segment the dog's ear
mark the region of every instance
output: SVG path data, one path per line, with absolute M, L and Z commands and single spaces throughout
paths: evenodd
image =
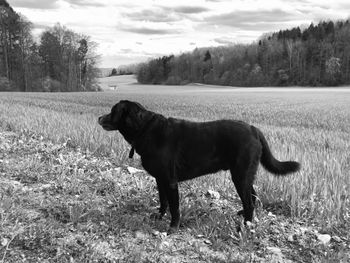
M 138 103 L 134 102 L 129 102 L 128 107 L 128 111 L 126 115 L 126 122 L 128 122 L 128 123 L 136 128 L 139 128 L 139 126 L 142 126 L 145 120 L 146 110 L 143 106 Z
M 130 128 L 134 129 L 138 129 L 143 126 L 146 110 L 143 106 L 138 103 L 126 100 L 122 100 L 116 104 L 112 109 L 111 116 L 113 122 L 119 126 L 124 124 L 125 125 Z
M 145 122 L 146 117 L 147 113 L 146 115 L 147 111 L 142 107 L 143 108 L 138 107 L 136 110 L 136 115 L 135 115 L 136 117 L 138 122 L 142 124 L 143 124 L 144 120 Z

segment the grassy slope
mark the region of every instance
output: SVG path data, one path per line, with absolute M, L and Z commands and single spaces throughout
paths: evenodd
M 345 153 L 349 150 L 350 110 L 350 93 L 304 92 L 240 92 L 224 89 L 217 93 L 211 89 L 200 87 L 175 88 L 146 86 L 147 94 L 137 85 L 120 86 L 119 93 L 53 94 L 1 94 L 0 119 L 2 129 L 16 133 L 1 132 L 1 163 L 2 193 L 0 201 L 2 252 L 6 259 L 23 256 L 35 258 L 40 257 L 60 262 L 70 261 L 70 257 L 80 261 L 118 258 L 123 261 L 138 262 L 138 258 L 174 262 L 175 258 L 187 262 L 209 261 L 268 262 L 273 258 L 278 259 L 281 255 L 271 252 L 268 247 L 282 248 L 283 260 L 316 261 L 322 259 L 340 261 L 349 245 L 349 237 L 347 231 L 349 219 L 349 155 Z M 257 186 L 262 205 L 257 212 L 258 223 L 253 232 L 245 231 L 240 237 L 235 230 L 241 219 L 234 215 L 241 205 L 227 174 L 204 177 L 181 185 L 182 226 L 180 235 L 166 237 L 154 230 L 165 231 L 169 220 L 154 223 L 148 217 L 158 203 L 153 179 L 140 175 L 129 175 L 124 168 L 113 170 L 119 166 L 124 167 L 126 163 L 137 166 L 140 160 L 127 161 L 129 147 L 119 135 L 104 132 L 96 125 L 96 116 L 108 111 L 115 102 L 123 98 L 138 100 L 149 108 L 167 115 L 199 120 L 222 118 L 242 119 L 261 127 L 266 134 L 276 156 L 282 159 L 295 159 L 302 162 L 303 170 L 299 173 L 283 179 L 277 179 L 260 170 L 258 175 Z M 328 246 L 319 245 L 316 231 L 328 233 L 335 237 Z M 222 197 L 218 200 L 204 196 L 208 189 L 217 190 Z

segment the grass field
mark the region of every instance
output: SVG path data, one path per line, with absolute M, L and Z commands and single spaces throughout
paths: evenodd
M 350 243 L 348 230 L 350 226 L 350 89 L 257 89 L 239 89 L 197 85 L 176 87 L 168 86 L 144 86 L 136 84 L 130 77 L 105 79 L 101 83 L 108 88 L 108 83 L 117 84 L 117 90 L 97 93 L 0 93 L 0 125 L 1 129 L 0 154 L 0 175 L 2 180 L 0 197 L 1 253 L 4 262 L 10 261 L 42 259 L 51 262 L 114 262 L 203 262 L 270 262 L 274 260 L 305 262 L 348 262 Z M 240 203 L 228 174 L 223 172 L 181 184 L 182 225 L 179 235 L 167 236 L 161 232 L 166 231 L 169 218 L 162 222 L 153 222 L 148 217 L 157 205 L 157 194 L 153 179 L 141 173 L 131 175 L 127 171 L 127 165 L 140 168 L 139 159 L 127 160 L 129 146 L 118 133 L 106 132 L 97 124 L 97 117 L 109 111 L 112 105 L 123 98 L 138 101 L 149 109 L 170 116 L 200 121 L 224 118 L 244 120 L 260 128 L 264 132 L 276 158 L 283 160 L 296 160 L 302 163 L 302 171 L 284 178 L 275 178 L 260 168 L 256 182 L 260 203 L 258 208 L 255 229 L 238 234 L 235 228 L 242 220 L 235 214 L 240 208 Z M 320 233 L 332 235 L 332 241 L 325 246 L 317 239 Z M 216 199 L 206 195 L 208 189 L 220 193 L 220 198 Z M 273 251 L 277 246 L 281 251 Z

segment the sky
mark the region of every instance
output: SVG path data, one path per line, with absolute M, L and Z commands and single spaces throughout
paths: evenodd
M 317 23 L 322 20 L 329 20 L 348 19 L 350 15 L 350 0 L 344 0 L 184 0 L 43 0 L 8 0 L 9 4 L 17 11 L 29 19 L 33 24 L 33 34 L 38 37 L 47 28 L 59 23 L 76 32 L 90 36 L 98 45 L 97 51 L 101 56 L 99 67 L 111 68 L 146 61 L 151 58 L 172 54 L 176 55 L 184 52 L 191 51 L 197 47 L 206 47 L 244 43 L 250 43 L 255 41 L 265 33 L 273 32 L 298 26 L 307 26 L 312 22 Z

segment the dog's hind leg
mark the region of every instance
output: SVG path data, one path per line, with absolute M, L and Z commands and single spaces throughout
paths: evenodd
M 243 208 L 243 213 L 245 221 L 252 221 L 253 217 L 254 204 L 256 199 L 256 193 L 253 187 L 253 183 L 256 172 L 258 167 L 260 155 L 259 151 L 257 151 L 253 148 L 247 148 L 247 150 L 241 154 L 240 158 L 238 158 L 235 166 L 230 169 L 232 179 L 235 185 L 238 194 L 242 202 Z
M 252 184 L 251 189 L 251 193 L 253 205 L 253 207 L 255 207 L 256 199 L 257 199 L 257 195 L 255 190 Z M 237 215 L 244 215 L 244 210 L 239 210 L 241 211 L 237 212 Z
M 245 221 L 252 221 L 253 215 L 253 210 L 254 210 L 252 197 L 251 188 L 251 184 L 247 178 L 242 178 L 234 176 L 232 176 L 233 181 L 237 190 L 237 192 L 242 202 L 243 207 L 243 211 L 240 211 L 239 214 L 243 213 Z M 232 172 L 236 173 L 236 170 Z

